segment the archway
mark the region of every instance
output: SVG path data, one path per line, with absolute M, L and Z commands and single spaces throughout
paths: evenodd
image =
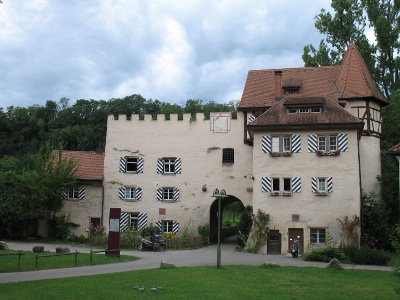
M 209 220 L 210 227 L 210 234 L 209 239 L 210 243 L 216 243 L 218 240 L 218 199 L 213 201 L 210 207 L 210 222 Z M 240 203 L 243 208 L 242 201 L 235 197 L 230 195 L 226 195 L 229 197 L 224 198 L 221 202 L 221 222 L 223 221 L 225 208 L 229 205 L 233 203 Z M 226 237 L 238 234 L 236 228 L 227 229 L 226 227 L 221 230 L 221 240 Z

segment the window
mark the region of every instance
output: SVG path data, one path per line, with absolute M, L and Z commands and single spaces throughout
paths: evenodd
M 85 187 L 81 186 L 82 187 L 72 187 L 67 190 L 62 192 L 62 196 L 66 199 L 75 200 L 81 200 L 85 198 Z
M 124 186 L 119 188 L 119 193 L 118 197 L 120 200 L 133 201 L 137 201 L 141 200 L 142 194 L 142 189 L 138 187 L 126 187 Z
M 162 174 L 176 174 L 181 173 L 181 160 L 180 158 L 170 157 L 167 157 L 163 158 L 159 158 L 157 164 L 157 173 Z
M 138 223 L 139 213 L 131 213 L 129 217 L 129 228 L 139 229 L 138 228 Z
M 321 112 L 321 108 L 320 107 L 318 108 L 311 108 L 310 111 L 312 113 L 320 113 Z
M 163 196 L 162 200 L 167 201 L 173 201 L 174 199 L 174 189 L 172 188 L 163 188 Z
M 224 148 L 223 150 L 222 163 L 234 163 L 234 149 L 230 148 Z
M 298 113 L 302 114 L 303 113 L 309 113 L 310 109 L 308 108 L 300 108 L 299 110 L 298 108 Z
M 325 152 L 330 151 L 335 151 L 338 149 L 337 144 L 337 135 L 329 135 L 325 136 L 318 136 L 318 148 L 317 150 Z
M 326 178 L 318 178 L 318 192 L 326 192 Z
M 77 187 L 72 187 L 74 188 L 69 188 L 68 193 L 68 198 L 71 199 L 79 199 L 79 188 Z
M 292 140 L 291 136 L 275 136 L 271 138 L 272 148 L 272 152 L 278 152 L 276 153 L 283 152 L 291 152 Z
M 138 158 L 134 157 L 127 157 L 126 160 L 126 172 L 137 172 L 138 170 Z
M 157 200 L 159 201 L 174 202 L 179 201 L 179 199 L 180 193 L 178 188 L 172 187 L 164 187 L 162 188 L 158 188 L 157 191 Z
M 288 108 L 287 111 L 288 114 L 297 114 L 314 113 L 321 113 L 322 111 L 321 107 L 315 107 L 313 108 Z
M 166 233 L 171 232 L 173 232 L 173 221 L 162 221 L 162 231 Z
M 132 187 L 126 187 L 125 190 L 125 199 L 132 199 L 130 200 L 136 199 L 136 188 Z
M 278 178 L 273 178 L 272 181 L 272 191 L 275 192 L 279 192 L 280 190 L 280 179 Z
M 164 173 L 175 173 L 175 159 L 173 158 L 168 158 L 164 159 Z
M 292 186 L 291 182 L 291 178 L 283 178 L 283 191 L 286 192 L 290 192 L 291 190 L 291 186 Z
M 311 229 L 311 243 L 314 244 L 325 244 L 325 229 Z

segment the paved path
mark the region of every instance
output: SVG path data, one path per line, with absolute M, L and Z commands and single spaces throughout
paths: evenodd
M 132 255 L 142 258 L 136 261 L 102 265 L 46 270 L 6 273 L 0 273 L 0 283 L 28 281 L 57 278 L 86 276 L 129 271 L 135 270 L 159 268 L 162 261 L 173 263 L 176 267 L 187 266 L 197 266 L 216 265 L 217 249 L 216 244 L 199 249 L 191 250 L 169 250 L 162 252 L 120 251 L 124 255 Z M 235 252 L 235 245 L 232 243 L 225 243 L 221 245 L 221 263 L 222 267 L 225 265 L 260 265 L 264 263 L 273 263 L 286 266 L 307 267 L 318 267 L 325 268 L 329 264 L 320 262 L 309 262 L 293 258 L 289 255 L 263 255 L 240 252 Z M 34 245 L 44 246 L 45 251 L 55 252 L 55 247 L 69 247 L 71 252 L 79 251 L 80 252 L 89 253 L 91 248 L 71 245 L 58 245 L 35 243 L 8 242 L 9 248 L 13 250 L 24 250 L 31 251 Z M 383 271 L 391 271 L 392 267 L 378 266 L 352 265 L 341 264 L 346 269 L 359 269 Z

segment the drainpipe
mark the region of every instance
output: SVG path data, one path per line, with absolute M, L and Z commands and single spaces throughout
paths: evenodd
M 105 199 L 104 194 L 104 179 L 103 177 L 102 184 L 102 198 L 101 213 L 101 225 L 104 226 L 103 222 L 104 210 L 104 197 Z
M 361 229 L 363 219 L 362 214 L 363 210 L 362 191 L 362 184 L 361 167 L 360 150 L 360 146 L 361 132 L 358 132 L 358 140 L 357 144 L 358 156 L 359 174 L 360 195 L 360 236 L 361 238 L 361 233 L 362 227 Z M 360 241 L 359 239 L 359 243 L 360 245 Z

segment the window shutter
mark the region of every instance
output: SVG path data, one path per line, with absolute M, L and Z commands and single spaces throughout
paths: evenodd
M 347 152 L 348 150 L 348 135 L 346 134 L 338 134 L 338 149 L 342 152 Z
M 311 135 L 308 135 L 308 151 L 309 153 L 316 152 L 317 150 L 317 135 L 315 134 Z
M 292 152 L 297 153 L 301 153 L 301 139 L 300 135 L 297 135 L 293 134 L 291 139 L 292 145 Z
M 137 167 L 137 173 L 143 173 L 144 165 L 144 159 L 142 158 L 138 158 Z
M 248 119 L 248 124 L 254 121 L 256 118 L 255 116 L 249 116 Z
M 119 199 L 121 200 L 125 199 L 125 187 L 120 187 L 119 190 Z
M 177 221 L 173 221 L 173 227 L 172 232 L 175 234 L 177 234 L 179 230 L 179 222 Z
M 265 153 L 270 153 L 271 151 L 271 136 L 262 136 L 262 152 Z
M 126 159 L 125 157 L 121 157 L 120 159 L 119 168 L 119 172 L 124 173 L 126 172 Z
M 179 197 L 180 195 L 179 190 L 178 188 L 174 188 L 173 191 L 173 196 L 174 202 L 179 201 Z
M 163 161 L 162 159 L 158 159 L 157 164 L 157 173 L 159 174 L 163 174 L 164 172 L 164 166 Z
M 157 227 L 162 231 L 163 230 L 162 226 L 162 222 L 158 220 L 159 221 L 156 221 L 155 225 L 156 223 L 156 227 Z
M 128 225 L 129 221 L 130 215 L 129 213 L 125 213 L 121 212 L 120 217 L 120 230 L 121 232 L 124 231 L 130 227 Z
M 332 193 L 333 189 L 333 182 L 332 177 L 327 177 L 327 189 L 328 193 Z
M 180 174 L 181 172 L 181 158 L 177 158 L 175 161 L 175 166 L 174 171 L 175 169 L 174 173 L 176 174 Z
M 301 177 L 292 177 L 292 192 L 296 193 L 301 192 Z
M 139 213 L 138 218 L 138 224 L 137 229 L 139 230 L 147 227 L 147 214 L 145 213 Z
M 78 198 L 79 200 L 83 200 L 85 197 L 85 187 L 79 187 L 78 192 Z
M 68 191 L 64 191 L 66 190 L 62 191 L 61 192 L 61 196 L 65 199 L 69 198 L 68 197 Z
M 135 191 L 135 199 L 137 200 L 141 200 L 142 196 L 142 189 L 140 188 L 136 188 Z
M 262 192 L 271 192 L 271 184 L 272 178 L 270 177 L 262 177 Z
M 157 188 L 157 199 L 158 201 L 162 201 L 163 197 L 163 188 Z
M 312 177 L 311 183 L 312 185 L 312 192 L 315 193 L 317 192 L 317 179 L 316 177 Z

